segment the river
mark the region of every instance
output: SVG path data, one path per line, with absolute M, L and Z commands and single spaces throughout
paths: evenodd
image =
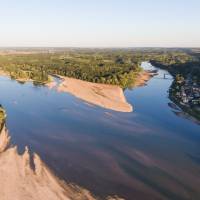
M 147 200 L 166 199 L 200 199 L 200 126 L 192 121 L 179 116 L 181 111 L 177 110 L 168 97 L 168 91 L 173 79 L 165 70 L 158 70 L 158 74 L 151 79 L 146 86 L 133 89 L 134 90 L 126 89 L 125 94 L 127 100 L 133 107 L 134 111 L 130 113 L 122 113 L 104 109 L 84 102 L 67 93 L 61 93 L 43 86 L 35 86 L 30 82 L 22 84 L 7 77 L 0 76 L 0 102 L 6 110 L 7 114 L 7 124 L 12 140 L 12 144 L 19 146 L 19 153 L 23 152 L 25 146 L 28 146 L 32 152 L 38 153 L 45 162 L 54 172 L 60 178 L 84 187 L 99 196 L 104 197 L 115 194 L 130 200 L 137 199 Z M 144 69 L 152 69 L 155 68 L 145 61 L 142 65 Z M 163 74 L 168 74 L 167 79 L 163 79 Z

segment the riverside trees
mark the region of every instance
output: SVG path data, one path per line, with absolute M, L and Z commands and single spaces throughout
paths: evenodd
M 140 66 L 141 62 L 144 61 L 153 59 L 161 63 L 166 63 L 171 65 L 173 63 L 184 63 L 192 57 L 181 51 L 175 51 L 158 49 L 66 49 L 60 50 L 60 49 L 53 52 L 35 52 L 30 54 L 0 55 L 0 69 L 7 72 L 14 79 L 31 79 L 37 83 L 44 83 L 49 80 L 48 75 L 50 74 L 54 74 L 71 77 L 87 81 L 101 83 L 120 85 L 123 89 L 133 85 L 139 72 L 142 70 Z

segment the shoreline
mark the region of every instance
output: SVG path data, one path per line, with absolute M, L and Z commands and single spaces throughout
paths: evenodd
M 137 77 L 136 80 L 137 81 L 133 84 L 133 88 L 145 86 L 149 80 L 157 74 L 157 73 L 150 71 L 145 70 L 141 72 L 140 72 Z
M 103 84 L 99 83 L 94 83 L 78 79 L 60 76 L 58 76 L 62 81 L 58 86 L 55 81 L 51 82 L 45 85 L 51 89 L 56 88 L 57 91 L 61 92 L 65 92 L 69 93 L 78 98 L 88 103 L 102 107 L 108 109 L 120 112 L 130 112 L 134 111 L 132 105 L 128 103 L 124 95 L 122 88 L 116 85 Z M 132 87 L 134 88 L 143 86 L 156 74 L 149 71 L 143 71 L 137 75 L 136 81 L 133 85 Z
M 62 181 L 55 176 L 51 170 L 47 167 L 36 153 L 31 156 L 27 147 L 22 155 L 19 155 L 16 146 L 14 147 L 10 146 L 10 140 L 11 138 L 4 124 L 4 126 L 0 132 L 0 172 L 1 176 L 0 183 L 0 188 L 1 200 L 8 200 L 13 199 L 28 200 L 26 199 L 35 200 L 44 200 L 44 198 L 50 200 L 68 200 L 72 199 L 77 200 L 96 200 L 89 191 L 78 186 L 73 184 L 68 184 Z M 34 168 L 31 166 L 34 165 Z
M 78 98 L 87 102 L 104 108 L 109 109 L 120 112 L 132 112 L 133 110 L 132 105 L 127 102 L 122 89 L 119 87 L 120 86 L 95 83 L 84 81 L 77 79 L 59 76 L 63 81 L 57 86 L 57 91 L 60 92 L 65 92 L 69 93 Z
M 169 99 L 177 105 L 180 110 L 175 112 L 174 113 L 178 116 L 188 120 L 192 121 L 192 122 L 197 124 L 200 125 L 200 120 L 196 115 L 195 117 L 193 113 L 192 115 L 193 110 L 192 109 L 187 107 L 183 105 L 181 105 L 181 103 L 171 94 L 169 94 Z
M 42 84 L 46 86 L 50 89 L 54 89 L 55 87 L 58 92 L 65 92 L 69 93 L 78 98 L 91 104 L 99 106 L 103 108 L 108 109 L 119 112 L 132 112 L 133 110 L 133 106 L 127 102 L 122 89 L 120 86 L 114 85 L 104 84 L 98 83 L 94 83 L 77 79 L 56 75 L 63 80 L 60 84 L 56 83 L 50 75 L 49 82 L 45 83 Z M 132 86 L 132 88 L 140 87 L 146 85 L 146 83 L 156 74 L 149 71 L 143 71 L 139 73 L 138 74 L 135 82 Z M 33 80 L 20 78 L 19 79 L 15 79 L 16 81 L 21 82 L 29 82 L 29 81 L 33 82 Z M 0 71 L 0 75 L 5 76 L 10 76 L 9 74 L 1 70 Z
M 1 176 L 0 181 L 0 188 L 1 200 L 9 200 L 13 199 L 24 200 L 42 200 L 46 199 L 51 200 L 97 200 L 100 198 L 95 196 L 89 191 L 75 184 L 71 183 L 67 183 L 56 176 L 41 159 L 37 153 L 30 154 L 28 147 L 26 147 L 24 153 L 20 154 L 18 153 L 17 146 L 12 146 L 10 143 L 11 137 L 4 123 L 0 132 L 0 172 Z M 125 200 L 115 195 L 104 198 L 106 200 Z
M 41 159 L 39 155 L 35 153 L 31 153 L 26 145 L 24 152 L 20 155 L 18 152 L 17 146 L 13 146 L 11 143 L 11 137 L 7 128 L 6 127 L 6 111 L 1 107 L 0 138 L 0 172 L 1 176 L 0 181 L 0 190 L 1 200 L 9 200 L 13 199 L 24 200 L 44 200 L 44 198 L 50 200 L 98 200 L 100 197 L 95 196 L 89 191 L 75 184 L 66 182 L 57 177 L 53 172 Z M 106 197 L 105 200 L 124 200 L 115 195 Z
M 5 71 L 1 69 L 0 70 L 0 76 L 4 76 L 8 77 L 12 80 L 13 80 L 23 83 L 30 82 L 35 83 L 33 82 L 43 85 L 51 84 L 53 81 L 50 75 L 49 76 L 49 80 L 48 80 L 45 82 L 39 82 L 32 80 L 34 79 L 24 78 L 11 78 L 11 74 L 10 76 L 9 72 Z

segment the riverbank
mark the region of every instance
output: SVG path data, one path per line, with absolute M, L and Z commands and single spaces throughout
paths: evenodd
M 156 75 L 156 73 L 152 71 L 147 71 L 145 70 L 139 73 L 133 86 L 134 87 L 140 87 L 146 85 L 146 84 L 152 77 Z
M 127 102 L 122 89 L 118 86 L 105 84 L 95 83 L 84 81 L 77 79 L 67 77 L 59 76 L 58 77 L 62 79 L 62 82 L 57 86 L 57 90 L 60 92 L 67 92 L 87 102 L 104 108 L 109 109 L 120 112 L 131 112 L 133 111 L 133 107 Z M 148 80 L 152 78 L 152 77 L 156 74 L 150 71 L 143 71 L 138 74 L 138 75 L 132 87 L 135 87 L 144 86 Z M 53 81 L 45 85 L 51 89 L 56 87 L 57 83 Z
M 4 126 L 0 134 L 0 172 L 1 176 L 0 181 L 0 188 L 1 200 L 9 200 L 13 199 L 20 200 L 44 200 L 44 198 L 50 200 L 66 200 L 70 199 L 79 200 L 83 199 L 90 200 L 96 199 L 86 190 L 74 185 L 70 184 L 66 184 L 58 179 L 48 168 L 42 161 L 37 154 L 33 154 L 33 158 L 31 157 L 27 147 L 23 154 L 19 155 L 17 151 L 17 147 L 9 147 L 10 143 L 10 137 L 7 130 Z M 30 167 L 34 164 L 34 168 Z
M 0 181 L 0 200 L 9 200 L 13 199 L 20 200 L 42 200 L 46 199 L 51 200 L 98 200 L 99 198 L 92 195 L 89 191 L 74 184 L 64 182 L 54 175 L 54 174 L 41 159 L 36 153 L 30 153 L 28 147 L 26 147 L 24 153 L 20 154 L 18 152 L 17 146 L 12 146 L 10 142 L 11 138 L 5 124 L 6 118 L 6 113 L 4 109 L 0 105 L 0 172 L 1 176 Z M 116 196 L 111 197 L 107 197 L 106 200 L 123 200 Z
M 180 107 L 180 111 L 173 112 L 178 116 L 184 118 L 193 122 L 199 125 L 200 125 L 200 116 L 199 112 L 198 112 L 193 109 L 191 109 L 191 108 L 180 103 L 180 100 L 177 99 L 170 90 L 169 95 L 170 100 L 175 103 L 178 107 L 179 109 Z M 172 90 L 172 85 L 171 88 Z
M 67 184 L 57 178 L 48 168 L 43 162 L 37 154 L 30 155 L 28 148 L 26 146 L 25 152 L 21 155 L 18 154 L 17 147 L 11 147 L 10 142 L 11 138 L 5 126 L 5 122 L 6 114 L 3 108 L 1 108 L 0 135 L 0 172 L 1 176 L 0 181 L 0 190 L 1 200 L 9 200 L 13 199 L 20 200 L 44 200 L 44 198 L 50 200 L 68 200 L 72 199 L 77 200 L 85 199 L 88 200 L 92 200 L 96 199 L 90 194 L 90 192 L 77 186 L 71 184 Z
M 0 76 L 10 76 L 9 73 L 3 70 L 0 70 Z
M 21 83 L 29 82 L 33 82 L 35 84 L 44 85 L 48 85 L 49 83 L 49 87 L 53 87 L 52 84 L 53 80 L 49 74 L 48 79 L 48 80 L 43 82 L 34 80 L 30 78 L 26 77 L 27 78 L 12 78 L 12 75 L 8 72 L 0 69 L 0 76 L 4 76 L 9 77 L 12 79 L 17 81 Z
M 104 108 L 109 109 L 120 112 L 130 112 L 134 111 L 132 105 L 127 102 L 122 89 L 118 86 L 105 84 L 95 83 L 84 81 L 77 79 L 61 76 L 57 76 L 62 79 L 62 83 L 58 85 L 58 87 L 57 84 L 50 75 L 49 77 L 49 81 L 45 83 L 42 83 L 51 89 L 55 88 L 56 86 L 58 91 L 63 92 L 67 92 L 87 102 Z M 147 81 L 155 75 L 156 74 L 149 71 L 143 71 L 138 74 L 138 75 L 132 87 L 137 87 L 145 85 Z M 16 81 L 23 82 L 34 81 L 30 79 L 20 78 L 21 79 L 16 79 Z M 6 76 L 10 76 L 9 74 L 1 70 L 0 75 Z
M 193 72 L 193 65 L 190 66 L 191 63 L 186 65 L 182 64 L 176 65 L 165 65 L 161 63 L 159 63 L 155 61 L 151 61 L 152 64 L 157 67 L 168 71 L 174 78 L 174 80 L 171 85 L 169 91 L 169 98 L 177 105 L 181 108 L 182 112 L 179 116 L 183 117 L 192 121 L 198 124 L 200 123 L 200 110 L 199 112 L 200 104 L 200 85 L 198 79 L 198 71 L 196 75 Z
M 133 109 L 131 105 L 127 102 L 122 90 L 119 86 L 103 84 L 93 83 L 76 79 L 72 78 L 64 77 L 60 76 L 61 80 L 62 78 L 62 83 L 58 85 L 57 90 L 60 92 L 67 92 L 89 103 L 91 103 L 99 106 L 105 108 L 117 111 L 124 112 L 132 112 Z

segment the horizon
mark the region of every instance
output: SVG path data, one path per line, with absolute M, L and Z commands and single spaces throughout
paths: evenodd
M 68 0 L 49 1 L 45 0 L 41 2 L 37 0 L 33 2 L 28 2 L 24 0 L 19 1 L 14 0 L 10 0 L 1 3 L 0 12 L 1 28 L 0 47 L 58 47 L 81 48 L 150 48 L 154 47 L 159 48 L 200 48 L 200 26 L 199 28 L 200 15 L 199 11 L 200 7 L 200 2 L 196 0 L 191 0 L 190 2 L 186 2 L 179 0 L 175 0 L 171 3 L 167 2 L 161 2 L 157 0 L 152 3 L 147 0 L 140 1 L 136 0 L 115 1 L 113 0 L 97 2 L 90 0 L 80 1 L 82 0 L 76 0 L 72 2 Z
M 16 49 L 43 49 L 41 48 L 48 49 L 52 48 L 63 49 L 153 49 L 151 48 L 156 49 L 199 49 L 200 47 L 200 46 L 186 46 L 180 47 L 176 46 L 172 47 L 162 46 L 158 47 L 160 46 L 127 46 L 128 47 L 124 46 L 0 46 L 0 50 L 7 49 L 13 50 Z

